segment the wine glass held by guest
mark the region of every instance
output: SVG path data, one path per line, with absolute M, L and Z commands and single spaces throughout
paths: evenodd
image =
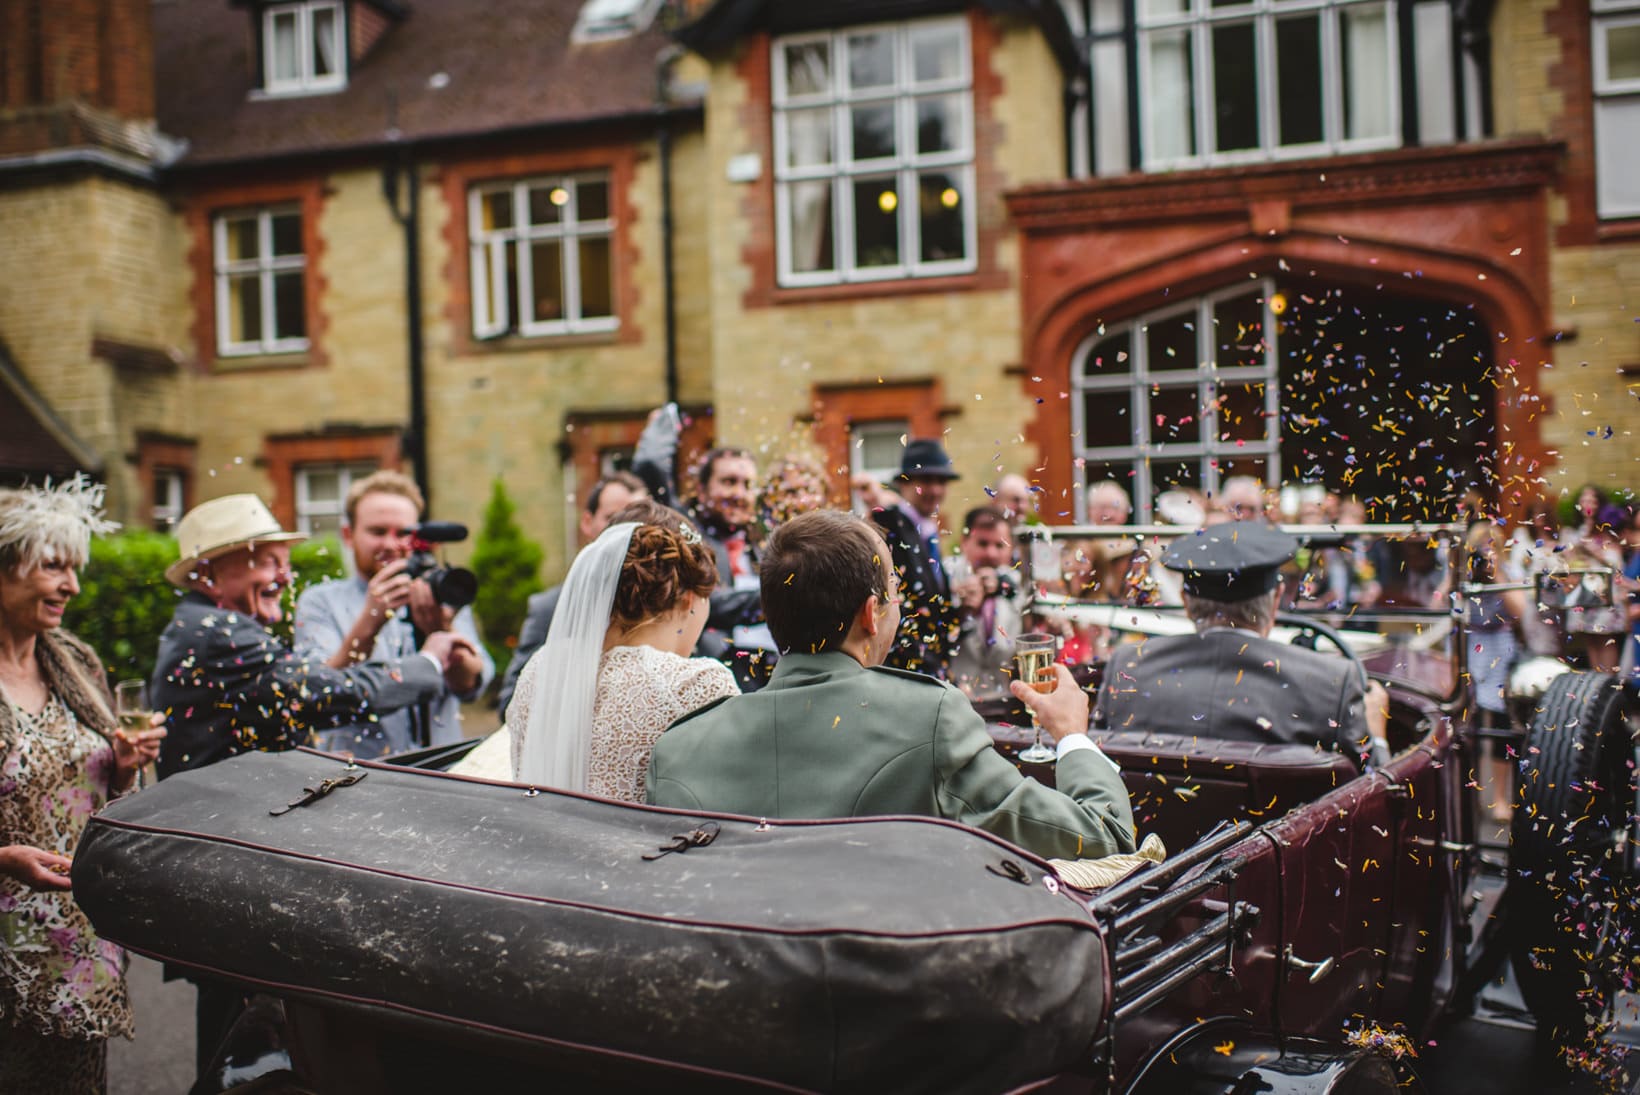
M 506 726 L 453 770 L 463 774 L 498 777 L 636 802 L 641 801 L 651 749 L 663 730 L 677 717 L 739 691 L 730 669 L 714 659 L 689 657 L 706 623 L 709 597 L 718 580 L 714 556 L 692 524 L 676 511 L 644 499 L 617 513 L 608 528 L 575 559 L 564 585 L 547 640 L 522 672 Z M 510 773 L 501 765 L 503 742 L 511 754 Z
M 91 816 L 110 799 L 133 788 L 139 769 L 156 758 L 165 731 L 156 719 L 130 730 L 118 728 L 101 660 L 87 645 L 61 628 L 65 608 L 79 591 L 77 572 L 87 559 L 90 537 L 115 528 L 101 516 L 103 488 L 79 477 L 57 487 L 0 490 L 0 832 L 8 843 L 0 847 L 0 1091 L 104 1091 L 108 1037 L 133 1033 L 121 949 L 98 938 L 69 893 L 70 856 Z

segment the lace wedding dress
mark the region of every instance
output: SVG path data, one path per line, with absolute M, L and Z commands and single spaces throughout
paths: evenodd
M 686 658 L 648 646 L 615 646 L 601 656 L 588 763 L 588 793 L 638 803 L 645 799 L 645 777 L 652 747 L 665 728 L 678 718 L 713 701 L 739 692 L 731 672 L 722 663 L 706 658 Z M 541 662 L 539 652 L 523 669 L 504 727 L 450 771 L 459 774 L 511 781 L 522 751 Z

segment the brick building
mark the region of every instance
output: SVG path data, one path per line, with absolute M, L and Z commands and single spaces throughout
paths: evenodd
M 1386 516 L 1440 511 L 1480 468 L 1506 503 L 1530 483 L 1632 485 L 1640 266 L 1640 101 L 1640 0 L 1530 0 L 1504 5 L 1433 0 L 1026 0 L 823 2 L 604 0 L 23 0 L 6 5 L 0 47 L 0 475 L 13 478 L 83 467 L 107 478 L 123 520 L 164 524 L 197 500 L 236 489 L 263 492 L 284 520 L 327 528 L 350 478 L 382 464 L 416 468 L 440 517 L 476 522 L 491 478 L 503 478 L 556 572 L 567 558 L 575 497 L 634 440 L 646 410 L 671 397 L 702 412 L 689 442 L 818 448 L 837 472 L 893 467 L 902 434 L 943 434 L 964 477 L 952 508 L 978 500 L 999 469 L 1028 471 L 1043 487 L 1050 521 L 1078 516 L 1084 483 L 1111 474 L 1129 484 L 1144 515 L 1154 491 L 1181 483 L 1211 489 L 1233 472 L 1354 490 Z

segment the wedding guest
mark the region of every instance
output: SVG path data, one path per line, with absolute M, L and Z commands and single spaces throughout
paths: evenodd
M 90 647 L 61 627 L 64 610 L 80 589 L 77 572 L 87 561 L 90 538 L 116 528 L 102 517 L 103 487 L 78 477 L 57 487 L 0 490 L 0 843 L 0 1092 L 99 1094 L 107 1089 L 107 1039 L 134 1033 L 122 949 L 99 938 L 70 893 L 70 859 L 91 817 L 110 800 L 134 787 L 139 770 L 156 757 L 165 732 L 157 718 L 149 728 L 129 732 L 117 726 L 102 661 Z

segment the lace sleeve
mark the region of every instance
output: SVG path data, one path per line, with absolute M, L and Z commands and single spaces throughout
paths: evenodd
M 705 705 L 726 696 L 738 695 L 740 691 L 731 671 L 718 660 L 707 658 L 691 658 L 686 660 L 685 666 L 677 682 L 677 695 L 685 713 L 692 712 Z
M 521 761 L 523 745 L 535 692 L 535 685 L 539 664 L 539 649 L 528 661 L 518 678 L 512 700 L 507 709 L 505 722 L 510 734 L 512 773 L 518 773 Z

